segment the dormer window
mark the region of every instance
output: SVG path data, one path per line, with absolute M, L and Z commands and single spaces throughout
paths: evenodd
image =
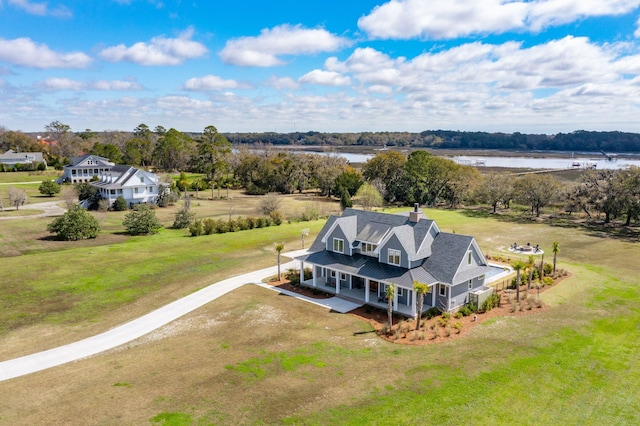
M 388 263 L 392 265 L 400 266 L 401 262 L 401 254 L 400 250 L 392 249 L 388 249 Z
M 376 248 L 377 250 L 377 245 L 363 242 L 361 246 L 361 254 L 369 256 L 378 257 L 375 253 Z
M 333 241 L 333 251 L 339 253 L 344 253 L 344 240 L 338 238 L 334 238 Z

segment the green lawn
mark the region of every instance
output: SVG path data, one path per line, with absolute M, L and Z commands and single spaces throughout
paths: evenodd
M 157 421 L 167 424 L 396 424 L 553 425 L 640 424 L 640 273 L 634 260 L 640 258 L 640 245 L 635 238 L 611 238 L 612 233 L 590 228 L 576 228 L 558 219 L 544 224 L 518 216 L 487 215 L 480 211 L 429 210 L 425 212 L 445 231 L 475 235 L 484 253 L 507 254 L 503 249 L 514 242 L 540 244 L 549 263 L 551 242 L 560 242 L 559 267 L 568 269 L 573 275 L 540 296 L 550 308 L 527 316 L 496 318 L 479 326 L 463 337 L 441 345 L 401 346 L 379 340 L 372 334 L 353 334 L 369 327 L 352 316 L 338 315 L 255 287 L 245 287 L 212 303 L 130 347 L 1 384 L 0 423 L 70 422 L 91 408 L 93 422 L 135 424 Z M 275 263 L 273 242 L 285 240 L 287 248 L 298 248 L 300 228 L 309 227 L 315 236 L 324 222 L 317 221 L 208 237 L 188 238 L 183 231 L 165 230 L 156 236 L 131 238 L 108 233 L 101 244 L 77 247 L 61 243 L 60 250 L 34 249 L 33 254 L 2 258 L 0 323 L 30 330 L 33 323 L 65 328 L 112 317 L 114 312 L 144 304 L 148 309 L 227 275 Z M 20 343 L 9 331 L 0 334 L 0 342 Z M 0 232 L 20 245 L 20 239 L 0 223 Z M 36 225 L 23 225 L 22 233 L 35 232 Z M 49 303 L 59 308 L 46 310 Z

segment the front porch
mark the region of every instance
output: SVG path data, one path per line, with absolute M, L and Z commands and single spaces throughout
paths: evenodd
M 369 293 L 367 296 L 366 286 L 351 288 L 347 286 L 338 284 L 333 281 L 325 279 L 325 277 L 320 276 L 305 281 L 301 281 L 301 285 L 311 289 L 314 289 L 328 293 L 344 299 L 356 301 L 371 306 L 385 310 L 389 307 L 382 289 L 378 290 L 378 286 L 369 286 Z M 410 318 L 416 316 L 415 303 L 402 303 L 398 301 L 398 295 L 396 294 L 393 311 L 396 313 Z M 411 294 L 408 298 L 414 301 L 413 290 L 410 290 Z M 425 303 L 425 310 L 430 307 Z

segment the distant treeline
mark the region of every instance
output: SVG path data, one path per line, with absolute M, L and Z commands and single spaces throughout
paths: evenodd
M 224 135 L 234 144 L 253 144 L 258 143 L 278 145 L 317 145 L 340 146 L 391 146 L 425 148 L 460 149 L 538 150 L 573 151 L 640 152 L 640 134 L 615 131 L 601 132 L 580 130 L 569 133 L 560 133 L 553 135 L 538 134 L 473 132 L 442 130 L 432 130 L 419 133 L 401 132 L 324 133 L 312 131 L 308 132 L 278 133 L 273 132 L 259 133 L 228 133 Z

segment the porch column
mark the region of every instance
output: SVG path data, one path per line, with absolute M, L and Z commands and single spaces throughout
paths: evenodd
M 315 265 L 313 265 L 312 270 L 312 286 L 315 288 L 317 286 L 316 277 L 317 266 Z
M 417 310 L 416 303 L 411 303 L 411 299 L 413 298 L 412 296 L 418 297 L 417 296 L 414 290 L 410 290 L 409 293 L 409 301 L 411 304 L 412 308 L 411 307 L 412 316 L 415 318 L 418 313 L 417 314 Z
M 365 278 L 365 303 L 369 303 L 370 285 L 369 279 L 367 278 Z
M 301 285 L 304 281 L 304 262 L 302 261 L 300 261 L 300 275 L 299 280 L 300 278 L 300 283 Z
M 398 310 L 398 293 L 397 288 L 396 286 L 396 291 L 394 291 L 393 304 L 393 310 L 396 311 Z
M 336 271 L 336 294 L 340 294 L 340 277 L 341 273 L 338 271 Z

